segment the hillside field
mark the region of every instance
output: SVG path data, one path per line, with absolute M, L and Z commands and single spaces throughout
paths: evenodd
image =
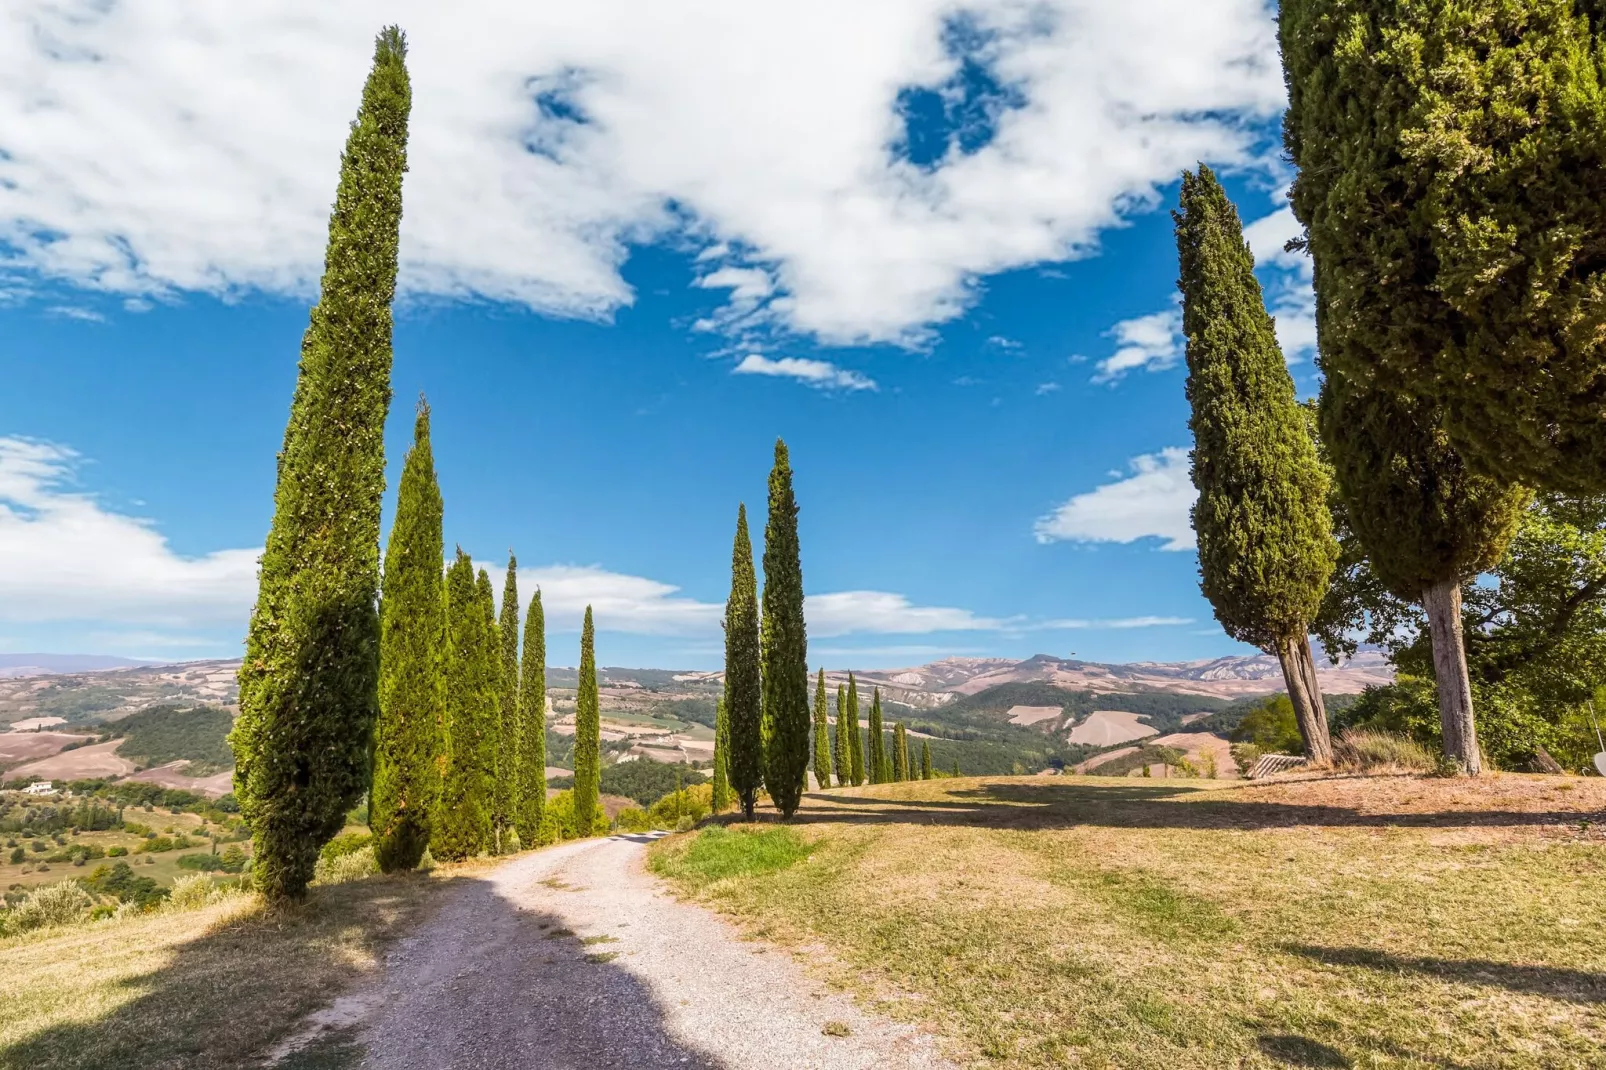
M 1257 782 L 1170 781 L 1160 784 L 1089 777 L 954 779 L 815 793 L 794 824 L 718 827 L 655 844 L 650 863 L 680 891 L 734 915 L 751 933 L 792 948 L 818 979 L 936 1031 L 963 1064 L 1021 1067 L 1599 1067 L 1606 1026 L 1606 779 L 1504 775 L 1472 781 L 1409 777 L 1338 778 Z

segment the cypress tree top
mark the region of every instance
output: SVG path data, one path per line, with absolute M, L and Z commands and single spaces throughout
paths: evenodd
M 1326 504 L 1329 487 L 1267 312 L 1238 214 L 1210 169 L 1201 165 L 1197 173 L 1183 173 L 1180 211 L 1175 214 L 1188 368 L 1187 395 L 1192 407 L 1192 480 L 1200 492 L 1191 517 L 1197 534 L 1202 589 L 1228 635 L 1273 653 L 1279 640 L 1304 636 L 1322 601 L 1338 550 Z
M 810 722 L 803 585 L 797 524 L 798 507 L 794 496 L 788 450 L 778 438 L 769 483 L 768 520 L 765 533 L 762 627 L 762 674 L 765 787 L 784 818 L 796 811 L 807 765 Z
M 260 564 L 259 587 L 240 673 L 240 715 L 231 736 L 236 761 L 235 790 L 255 838 L 254 871 L 258 886 L 270 899 L 303 898 L 321 847 L 343 827 L 345 814 L 369 786 L 370 739 L 378 705 L 380 627 L 378 617 L 380 508 L 384 485 L 383 431 L 390 398 L 392 315 L 410 97 L 404 38 L 394 26 L 380 33 L 358 115 L 346 142 L 327 244 L 320 296 L 303 339 L 299 374 L 278 466 L 273 519 Z
M 1579 492 L 1606 491 L 1606 132 L 1606 57 L 1600 0 L 1509 0 L 1457 3 L 1440 0 L 1282 0 L 1280 34 L 1290 106 L 1285 118 L 1285 144 L 1299 172 L 1290 195 L 1314 256 L 1318 291 L 1329 306 L 1321 343 L 1326 360 L 1359 386 L 1435 401 L 1454 447 L 1469 463 L 1502 479 Z

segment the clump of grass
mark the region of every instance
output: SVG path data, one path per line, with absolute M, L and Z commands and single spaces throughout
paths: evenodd
M 790 828 L 738 829 L 715 826 L 703 830 L 681 850 L 652 855 L 652 867 L 661 875 L 700 886 L 731 878 L 758 876 L 783 870 L 808 857 L 813 847 Z
M 1344 730 L 1335 745 L 1335 765 L 1342 770 L 1373 773 L 1404 772 L 1433 772 L 1437 765 L 1435 757 L 1425 746 L 1403 735 L 1376 729 L 1349 728 Z
M 573 930 L 568 928 L 555 928 L 545 934 L 545 939 L 556 939 L 573 936 L 575 935 Z
M 586 937 L 581 940 L 581 945 L 590 946 L 606 943 L 618 942 L 617 938 L 613 936 L 604 934 Z
M 46 927 L 72 924 L 87 919 L 94 905 L 94 898 L 73 879 L 35 889 L 19 906 L 0 915 L 0 935 L 26 932 Z
M 826 1022 L 822 1029 L 824 1035 L 836 1037 L 845 1037 L 851 1035 L 851 1030 L 847 1023 L 836 1020 Z
M 596 952 L 585 954 L 585 961 L 594 964 L 604 964 L 612 961 L 618 958 L 620 953 L 615 951 L 607 952 Z
M 369 845 L 332 857 L 321 857 L 315 867 L 314 883 L 324 885 L 341 884 L 374 876 L 380 873 L 374 848 Z

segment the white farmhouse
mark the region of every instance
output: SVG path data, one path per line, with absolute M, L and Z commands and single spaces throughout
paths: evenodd
M 29 795 L 48 795 L 56 793 L 52 781 L 39 781 L 28 785 L 22 789 L 23 793 Z

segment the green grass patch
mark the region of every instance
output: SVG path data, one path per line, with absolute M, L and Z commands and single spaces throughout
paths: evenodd
M 683 850 L 652 855 L 651 864 L 654 871 L 667 878 L 682 881 L 695 888 L 732 878 L 754 877 L 783 870 L 808 857 L 813 847 L 790 828 L 732 828 L 713 826 L 697 834 Z

